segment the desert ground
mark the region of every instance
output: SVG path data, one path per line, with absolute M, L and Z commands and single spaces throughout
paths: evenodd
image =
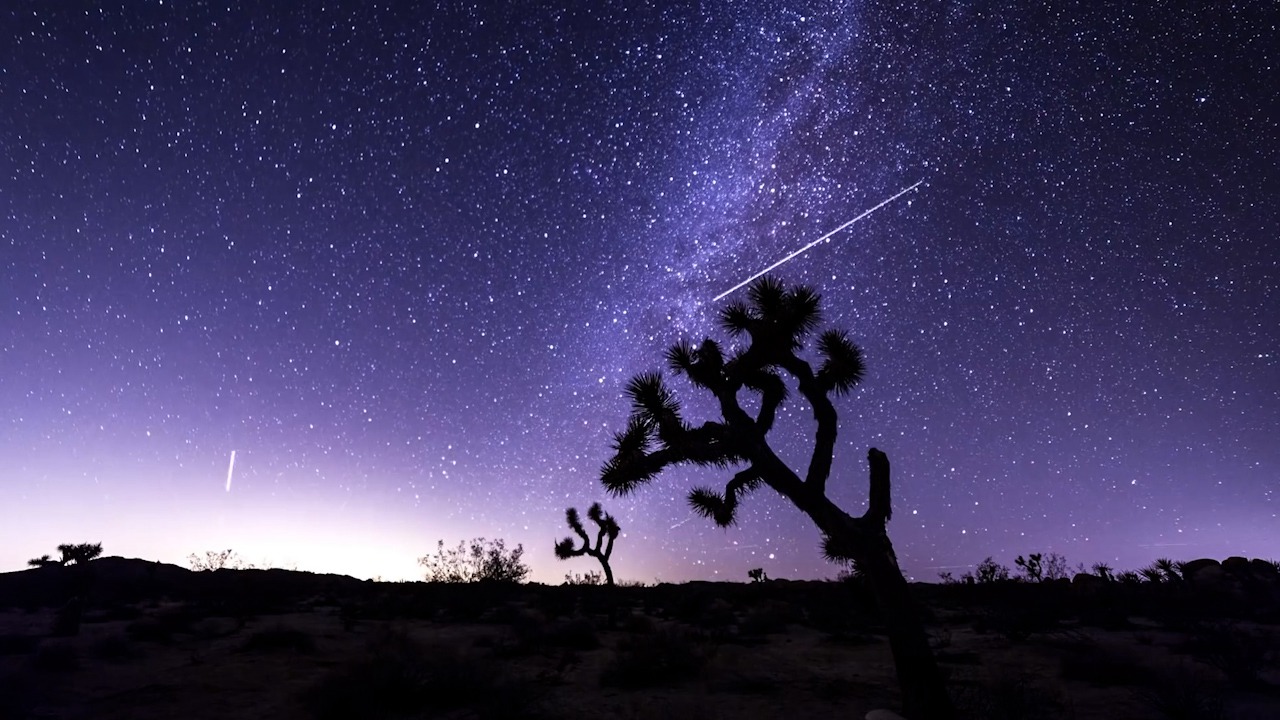
M 857 582 L 694 583 L 640 587 L 378 583 L 295 572 L 222 570 L 202 573 L 135 560 L 99 559 L 92 588 L 73 610 L 47 602 L 67 590 L 71 567 L 0 574 L 0 718 L 218 718 L 326 719 L 358 718 L 788 718 L 863 717 L 872 709 L 901 707 L 890 652 L 868 594 Z M 1280 615 L 1263 585 L 1243 581 L 1209 588 L 1136 586 L 1089 582 L 916 585 L 932 642 L 963 718 L 1280 718 Z

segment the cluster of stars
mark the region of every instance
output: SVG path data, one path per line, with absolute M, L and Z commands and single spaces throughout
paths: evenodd
M 32 5 L 2 11 L 0 94 L 14 101 L 0 132 L 0 428 L 2 508 L 40 507 L 29 519 L 0 518 L 33 541 L 0 558 L 6 570 L 37 550 L 91 527 L 112 551 L 173 561 L 208 548 L 264 542 L 305 569 L 328 567 L 305 546 L 339 528 L 410 548 L 401 566 L 339 567 L 352 574 L 406 576 L 437 540 L 484 535 L 525 543 L 538 580 L 556 581 L 565 570 L 550 555 L 564 507 L 602 500 L 623 526 L 614 565 L 624 578 L 741 578 L 761 564 L 771 577 L 830 577 L 814 528 L 798 511 L 764 492 L 750 498 L 733 530 L 685 521 L 684 490 L 719 475 L 675 470 L 640 495 L 607 500 L 595 477 L 627 409 L 620 390 L 632 374 L 659 367 L 670 342 L 717 335 L 714 296 L 914 181 L 921 189 L 777 269 L 823 294 L 826 323 L 850 330 L 871 364 L 865 386 L 844 401 L 832 495 L 854 514 L 865 500 L 865 447 L 885 448 L 895 463 L 895 543 L 910 575 L 1043 550 L 1124 568 L 1160 555 L 1265 554 L 1280 538 L 1276 295 L 1274 118 L 1264 110 L 1276 53 L 1266 18 L 1226 7 L 1200 17 L 1160 6 L 1116 14 L 802 3 L 784 12 L 729 3 L 624 9 L 580 2 L 566 7 L 336 4 L 323 9 L 151 5 L 121 8 Z M 812 429 L 806 407 L 789 405 L 775 441 L 785 459 L 804 464 Z M 236 450 L 234 491 L 222 491 L 226 460 Z M 681 386 L 692 412 L 712 408 Z M 148 526 L 158 512 L 180 525 Z

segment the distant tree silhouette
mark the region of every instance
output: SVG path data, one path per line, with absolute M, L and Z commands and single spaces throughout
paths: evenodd
M 63 544 L 56 546 L 61 556 L 59 561 L 61 565 L 73 564 L 85 564 L 101 556 L 103 549 L 101 543 L 81 543 L 79 544 Z
M 59 561 L 53 560 L 50 555 L 47 554 L 27 561 L 27 565 L 31 567 L 36 567 L 57 566 L 63 564 Z
M 602 566 L 605 576 L 606 584 L 612 587 L 615 583 L 609 560 L 613 549 L 615 540 L 620 532 L 620 527 L 614 518 L 603 510 L 599 502 L 590 505 L 587 516 L 598 528 L 594 546 L 580 519 L 576 508 L 571 507 L 566 510 L 566 522 L 573 531 L 582 541 L 582 546 L 577 548 L 573 537 L 566 537 L 555 545 L 555 556 L 562 560 L 586 555 L 596 558 Z
M 1044 581 L 1042 566 L 1041 567 L 1042 554 L 1038 553 L 1033 553 L 1025 558 L 1019 554 L 1015 560 L 1015 565 L 1022 570 L 1024 579 L 1028 582 L 1040 582 Z
M 754 584 L 768 581 L 767 573 L 761 568 L 755 568 L 748 571 L 748 576 Z
M 816 369 L 797 354 L 820 323 L 819 296 L 807 287 L 786 288 L 777 280 L 768 276 L 750 285 L 747 302 L 732 302 L 719 313 L 721 327 L 734 338 L 747 340 L 746 347 L 727 354 L 717 342 L 709 338 L 696 346 L 682 340 L 666 351 L 667 367 L 716 399 L 722 418 L 693 426 L 683 417 L 681 406 L 660 372 L 641 373 L 625 386 L 633 410 L 625 427 L 614 435 L 614 456 L 601 467 L 601 483 L 614 495 L 626 495 L 670 468 L 685 464 L 737 470 L 722 492 L 703 487 L 694 488 L 687 497 L 692 510 L 722 526 L 733 525 L 741 498 L 762 486 L 769 486 L 809 516 L 824 535 L 824 554 L 833 559 L 854 562 L 865 576 L 886 624 L 907 718 L 937 720 L 954 717 L 954 711 L 908 585 L 899 568 L 885 525 L 891 516 L 890 465 L 886 454 L 874 448 L 869 449 L 870 483 L 868 510 L 860 517 L 852 517 L 828 499 L 825 492 L 834 457 L 838 418 L 831 396 L 846 396 L 864 376 L 863 354 L 844 331 L 830 329 L 818 335 L 816 345 L 821 361 Z M 790 389 L 786 377 L 793 381 L 812 412 L 817 425 L 811 457 L 804 478 L 786 464 L 766 441 Z M 744 388 L 759 397 L 754 418 L 740 402 L 739 394 Z

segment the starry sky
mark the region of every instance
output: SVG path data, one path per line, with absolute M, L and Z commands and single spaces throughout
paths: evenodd
M 867 380 L 838 404 L 842 423 L 829 495 L 854 515 L 865 508 L 867 446 L 885 449 L 894 464 L 895 516 L 889 527 L 905 572 L 918 579 L 1039 550 L 1128 569 L 1161 557 L 1280 556 L 1280 255 L 1277 19 L 1274 3 L 1065 3 L 671 2 L 597 2 L 7 3 L 0 15 L 0 570 L 9 571 L 64 542 L 103 542 L 106 553 L 185 564 L 187 554 L 229 548 L 257 564 L 393 579 L 419 577 L 416 557 L 476 535 L 523 544 L 536 581 L 597 569 L 593 560 L 556 561 L 552 543 L 568 533 L 562 511 L 601 500 L 624 528 L 612 562 L 621 580 L 745 579 L 758 566 L 772 577 L 832 578 L 811 522 L 767 489 L 752 495 L 727 531 L 693 516 L 684 499 L 690 486 L 728 478 L 677 468 L 631 497 L 609 499 L 597 474 L 629 409 L 621 389 L 679 338 L 720 337 L 713 297 L 917 181 L 918 188 L 782 266 L 776 275 L 822 293 L 827 324 L 847 329 L 867 355 Z M 813 428 L 806 405 L 791 404 L 772 435 L 781 455 L 802 467 Z M 710 419 L 708 405 L 678 379 L 692 421 Z

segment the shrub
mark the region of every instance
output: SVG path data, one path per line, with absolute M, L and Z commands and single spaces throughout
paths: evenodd
M 1156 710 L 1160 716 L 1169 720 L 1215 720 L 1226 717 L 1223 694 L 1209 685 L 1200 677 L 1185 666 L 1171 673 L 1155 676 L 1147 686 L 1135 691 L 1135 696 Z
M 974 577 L 977 583 L 984 584 L 1008 580 L 1010 576 L 1009 568 L 1000 564 L 996 563 L 992 557 L 987 557 L 977 566 Z
M 1270 657 L 1270 646 L 1260 634 L 1252 632 L 1233 624 L 1210 624 L 1198 628 L 1187 642 L 1185 648 L 1193 657 L 1218 669 L 1237 687 L 1249 689 L 1262 685 L 1261 673 Z
M 984 684 L 957 687 L 953 692 L 956 705 L 962 718 L 999 718 L 1003 720 L 1046 720 L 1065 716 L 1061 694 L 1036 682 L 1031 676 L 1022 674 L 996 676 Z
M 166 642 L 171 639 L 175 628 L 172 624 L 165 622 L 153 617 L 142 617 L 126 625 L 125 632 L 130 639 L 141 642 Z
M 419 564 L 426 568 L 426 582 L 458 583 L 487 582 L 518 583 L 523 582 L 530 572 L 530 568 L 522 562 L 523 550 L 522 544 L 508 551 L 502 539 L 487 541 L 483 538 L 476 538 L 468 542 L 460 542 L 457 548 L 446 550 L 443 540 L 438 541 L 437 553 L 419 558 Z
M 764 635 L 781 633 L 785 632 L 789 624 L 797 623 L 802 619 L 800 613 L 795 606 L 789 603 L 774 601 L 767 601 L 757 606 L 752 608 L 745 613 L 739 625 L 741 632 L 747 635 Z
M 279 625 L 274 627 L 258 631 L 249 636 L 241 647 L 241 652 L 263 652 L 292 651 L 308 653 L 315 650 L 315 641 L 310 635 L 300 629 Z
M 600 572 L 592 571 L 588 571 L 584 573 L 568 573 L 565 575 L 564 584 L 574 586 L 598 586 L 604 584 L 604 575 Z
M 192 570 L 197 572 L 210 571 L 216 571 L 226 569 L 254 569 L 254 565 L 247 562 L 233 550 L 228 549 L 221 551 L 206 551 L 203 559 L 194 553 L 188 556 L 188 562 Z
M 709 657 L 709 652 L 706 646 L 688 632 L 677 627 L 667 626 L 658 628 L 652 633 L 627 636 L 621 640 L 613 656 L 607 663 L 601 678 L 602 685 L 631 689 L 673 686 L 689 681 L 700 675 Z
M 490 718 L 538 717 L 538 698 L 531 683 L 512 678 L 502 666 L 451 646 L 421 644 L 403 632 L 387 630 L 372 642 L 363 656 L 333 671 L 306 695 L 305 703 L 312 716 L 320 720 L 371 720 L 395 717 L 433 717 L 446 711 L 468 708 L 470 717 Z
M 1090 641 L 1073 644 L 1061 658 L 1060 671 L 1064 679 L 1088 682 L 1099 687 L 1130 686 L 1142 685 L 1150 679 L 1151 674 L 1132 652 L 1127 652 L 1119 648 L 1105 647 Z
M 91 655 L 97 659 L 116 662 L 135 658 L 140 655 L 135 645 L 122 632 L 118 632 L 100 637 L 93 642 L 90 651 Z
M 79 655 L 76 647 L 68 642 L 56 641 L 51 641 L 42 642 L 37 648 L 32 660 L 34 668 L 43 672 L 69 672 L 79 668 Z
M 4 634 L 0 636 L 0 656 L 11 655 L 21 655 L 28 654 L 34 651 L 38 644 L 38 639 L 35 635 L 15 634 Z

